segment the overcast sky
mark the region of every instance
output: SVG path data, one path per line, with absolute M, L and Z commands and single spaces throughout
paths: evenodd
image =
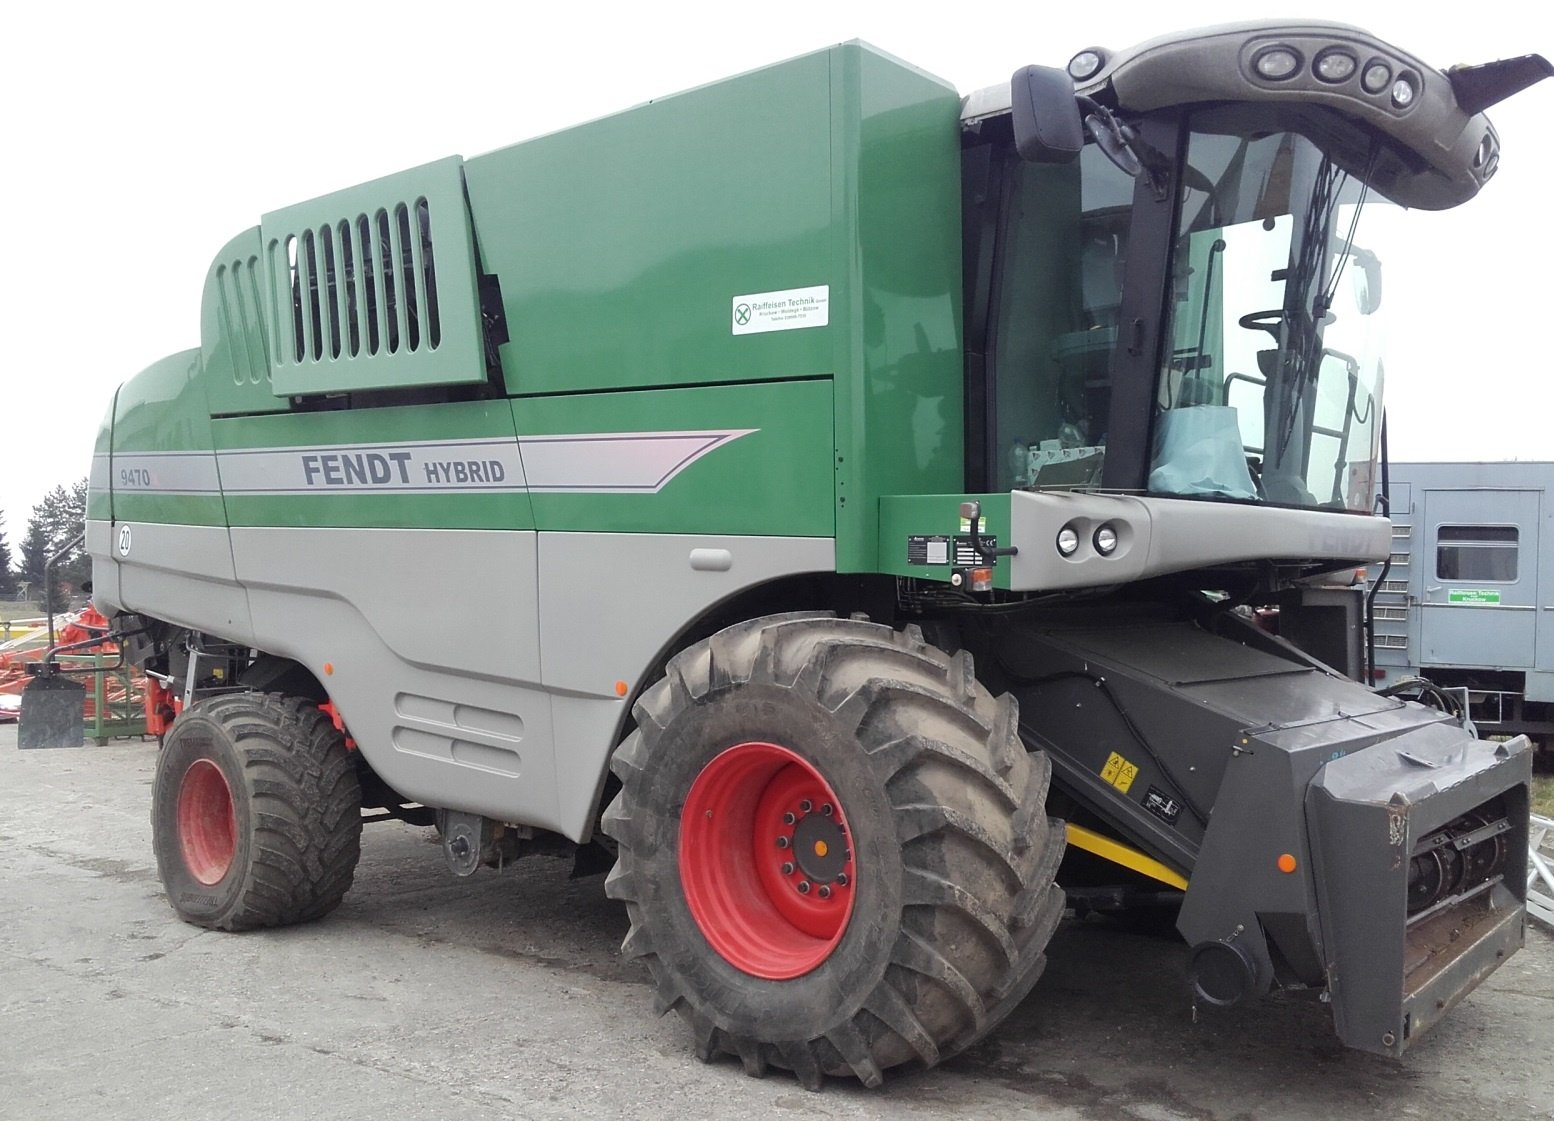
M 1554 8 L 1544 3 L 1220 3 L 826 3 L 485 4 L 267 0 L 261 5 L 177 2 L 21 4 L 4 18 L 1 75 L 6 268 L 0 274 L 0 509 L 14 550 L 32 507 L 51 486 L 85 475 L 95 432 L 117 384 L 164 354 L 198 345 L 200 289 L 214 252 L 266 211 L 452 153 L 469 156 L 838 41 L 861 37 L 969 91 L 1002 80 L 1024 63 L 1061 64 L 1087 44 L 1121 48 L 1164 31 L 1303 8 L 1303 14 L 1359 24 L 1439 67 L 1540 51 L 1554 58 Z M 1553 79 L 1490 111 L 1505 148 L 1500 173 L 1477 200 L 1448 214 L 1418 214 L 1417 259 L 1387 261 L 1386 304 L 1392 333 L 1387 388 L 1393 459 L 1552 459 L 1549 325 L 1553 324 Z

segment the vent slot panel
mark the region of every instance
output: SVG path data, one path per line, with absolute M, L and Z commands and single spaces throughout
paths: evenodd
M 477 383 L 486 379 L 470 225 L 463 194 L 461 160 L 451 158 L 265 216 L 262 229 L 269 296 L 274 393 L 296 395 Z
M 257 254 L 219 264 L 216 268 L 219 326 L 230 347 L 232 381 L 235 386 L 258 385 L 270 381 L 270 363 L 264 317 L 262 313 L 260 262 Z

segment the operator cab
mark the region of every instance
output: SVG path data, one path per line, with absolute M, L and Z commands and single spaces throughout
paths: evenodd
M 1374 512 L 1384 384 L 1382 273 L 1390 248 L 1414 226 L 1403 209 L 1442 209 L 1470 199 L 1497 169 L 1499 140 L 1480 110 L 1551 72 L 1539 56 L 1439 73 L 1363 32 L 1343 25 L 1248 23 L 1156 40 L 1115 56 L 1095 47 L 1070 63 L 1067 88 L 1041 67 L 1019 72 L 1002 104 L 995 90 L 969 97 L 963 114 L 968 352 L 968 482 L 971 490 L 1084 490 L 1365 514 Z

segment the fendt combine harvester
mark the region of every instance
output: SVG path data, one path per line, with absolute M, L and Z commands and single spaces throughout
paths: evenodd
M 1388 556 L 1381 478 L 1382 268 L 1394 239 L 1429 237 L 1428 212 L 1469 202 L 1497 169 L 1500 142 L 1481 111 L 1550 72 L 1539 56 L 1441 72 L 1351 26 L 1265 21 L 1171 36 L 1116 54 L 1096 48 L 964 99 L 940 80 L 852 42 L 472 159 L 449 158 L 265 215 L 219 252 L 206 280 L 199 347 L 155 364 L 119 389 L 96 450 L 88 515 L 96 600 L 168 695 L 153 809 L 158 862 L 172 907 L 188 922 L 231 931 L 308 920 L 335 908 L 352 880 L 364 807 L 438 826 L 455 872 L 569 844 L 630 913 L 624 952 L 647 962 L 659 1002 L 690 1022 L 698 1055 L 791 1069 L 804 1084 L 936 1062 L 982 1037 L 1031 991 L 1062 910 L 1175 905 L 1195 1002 L 1226 1007 L 1281 988 L 1321 992 L 1347 1045 L 1397 1056 L 1523 943 L 1530 745 L 1481 741 L 1445 710 L 1374 693 L 1253 622 L 1277 603 L 1284 630 L 1316 620 L 1303 581 Z

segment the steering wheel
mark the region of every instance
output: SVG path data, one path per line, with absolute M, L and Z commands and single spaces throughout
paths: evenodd
M 1265 331 L 1271 335 L 1277 344 L 1280 329 L 1285 321 L 1285 313 L 1283 309 L 1273 309 L 1246 314 L 1239 318 L 1238 323 L 1244 329 Z

